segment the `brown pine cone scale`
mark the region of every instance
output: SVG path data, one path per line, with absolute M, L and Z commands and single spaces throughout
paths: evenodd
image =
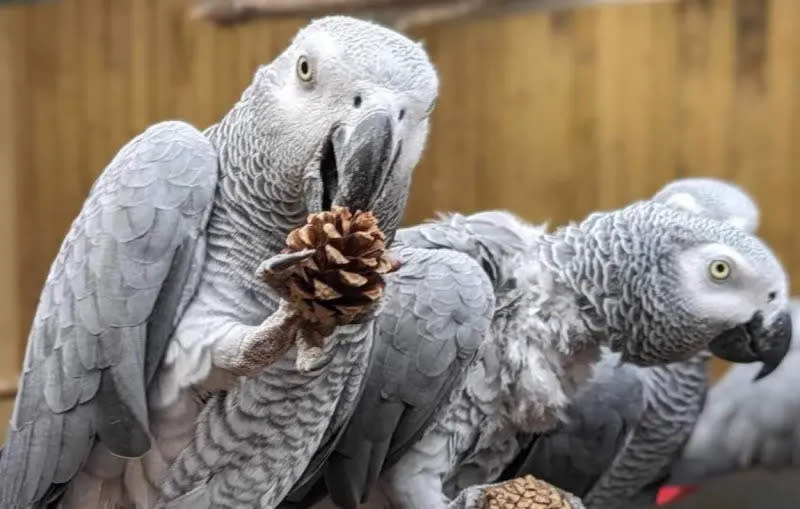
M 359 211 L 352 213 L 345 207 L 333 207 L 332 210 L 309 215 L 307 224 L 291 232 L 287 239 L 287 247 L 283 252 L 293 252 L 309 249 L 317 250 L 313 256 L 295 266 L 288 281 L 289 300 L 314 331 L 324 336 L 330 335 L 336 325 L 348 324 L 357 321 L 367 309 L 383 295 L 385 284 L 382 276 L 394 270 L 396 266 L 386 253 L 385 237 L 372 213 Z
M 484 509 L 571 509 L 571 505 L 561 492 L 553 486 L 532 476 L 527 476 L 514 479 L 499 485 L 493 486 L 486 490 Z

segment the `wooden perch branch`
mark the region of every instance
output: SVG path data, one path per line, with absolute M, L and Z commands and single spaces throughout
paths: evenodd
M 401 30 L 457 19 L 486 15 L 490 16 L 527 10 L 546 10 L 563 9 L 596 4 L 616 4 L 649 3 L 668 0 L 201 0 L 191 11 L 191 17 L 208 20 L 221 25 L 237 24 L 261 18 L 274 18 L 294 16 L 317 16 L 338 13 L 366 16 L 375 18 L 388 25 Z
M 192 17 L 208 19 L 219 24 L 230 24 L 242 22 L 257 18 L 272 17 L 307 16 L 322 15 L 336 12 L 341 13 L 349 13 L 366 12 L 385 9 L 428 7 L 460 3 L 464 0 L 305 0 L 201 0 L 199 4 L 192 9 L 191 13 Z
M 443 5 L 433 5 L 410 10 L 404 13 L 398 13 L 393 20 L 388 23 L 396 29 L 405 31 L 415 27 L 430 25 L 470 16 L 478 13 L 485 7 L 489 0 L 467 0 L 469 1 L 455 2 Z

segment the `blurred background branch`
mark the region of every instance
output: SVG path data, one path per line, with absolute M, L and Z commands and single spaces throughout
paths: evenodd
M 191 10 L 191 17 L 206 19 L 221 25 L 233 25 L 260 19 L 293 16 L 319 16 L 334 13 L 347 13 L 375 20 L 398 29 L 403 30 L 454 20 L 514 13 L 526 10 L 546 10 L 565 9 L 594 4 L 619 4 L 650 3 L 667 0 L 199 0 L 197 5 Z

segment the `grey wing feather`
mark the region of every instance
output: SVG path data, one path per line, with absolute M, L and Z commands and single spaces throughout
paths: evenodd
M 384 307 L 378 318 L 378 332 L 365 389 L 347 427 L 324 466 L 325 484 L 333 502 L 346 509 L 355 508 L 368 497 L 381 471 L 391 465 L 417 440 L 457 383 L 461 380 L 488 331 L 494 307 L 494 293 L 491 282 L 478 263 L 462 253 L 437 249 L 429 250 L 404 247 L 398 251 L 404 265 L 388 278 Z M 289 501 L 297 502 L 300 497 L 292 496 Z M 322 494 L 318 485 L 314 496 Z M 287 503 L 284 507 L 296 507 Z
M 26 507 L 42 499 L 53 485 L 66 483 L 76 475 L 97 439 L 118 456 L 137 457 L 149 450 L 146 386 L 152 379 L 188 295 L 187 280 L 202 259 L 195 251 L 204 247 L 204 230 L 212 204 L 217 178 L 216 154 L 207 139 L 196 129 L 182 122 L 166 122 L 153 126 L 122 148 L 94 184 L 84 205 L 72 225 L 49 272 L 31 328 L 11 425 L 0 462 L 0 507 Z
M 451 249 L 475 256 L 475 245 L 482 244 L 487 251 L 493 253 L 507 253 L 522 248 L 528 231 L 535 229 L 510 212 L 503 210 L 486 210 L 466 216 L 457 213 L 439 214 L 438 219 L 398 230 L 396 240 L 399 244 L 428 249 Z
M 791 349 L 778 368 L 768 376 L 756 382 L 755 377 L 760 368 L 759 364 L 738 364 L 731 367 L 724 377 L 711 388 L 704 408 L 698 420 L 693 433 L 680 458 L 673 466 L 670 482 L 685 484 L 696 483 L 722 475 L 757 468 L 796 468 L 800 466 L 800 350 L 800 338 L 796 333 L 792 340 Z M 800 301 L 793 300 L 793 320 L 800 320 Z
M 399 229 L 396 234 L 395 239 L 396 245 L 412 246 L 416 248 L 425 249 L 451 249 L 462 252 L 470 252 L 469 237 L 464 232 L 453 228 L 451 226 L 440 219 L 439 221 L 429 222 L 406 228 Z M 456 214 L 456 218 L 461 217 Z
M 524 222 L 512 213 L 502 210 L 488 210 L 465 216 L 457 213 L 441 214 L 437 220 L 402 229 L 397 232 L 396 239 L 397 243 L 417 248 L 436 249 L 450 249 L 466 254 L 479 261 L 496 287 L 503 285 L 503 277 L 497 264 L 499 260 L 510 255 L 525 251 L 531 237 L 539 229 Z
M 530 445 L 503 475 L 504 480 L 530 474 L 581 497 L 586 495 L 592 487 L 610 467 L 630 436 L 631 431 L 640 420 L 644 407 L 644 384 L 641 377 L 641 368 L 625 364 L 620 365 L 616 355 L 606 354 L 598 364 L 593 375 L 584 387 L 580 389 L 567 409 L 567 420 L 552 431 L 536 436 Z

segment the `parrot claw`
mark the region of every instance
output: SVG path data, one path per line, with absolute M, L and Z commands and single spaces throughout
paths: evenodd
M 278 295 L 284 298 L 288 298 L 289 292 L 287 286 L 288 279 L 291 275 L 290 268 L 314 255 L 315 249 L 306 249 L 301 251 L 289 253 L 281 253 L 264 260 L 255 271 L 255 276 L 266 283 L 270 287 L 277 292 Z
M 273 256 L 262 262 L 256 270 L 256 277 L 262 278 L 271 274 L 283 273 L 293 266 L 313 256 L 316 251 L 313 249 L 305 249 L 300 251 L 289 253 L 281 253 Z

